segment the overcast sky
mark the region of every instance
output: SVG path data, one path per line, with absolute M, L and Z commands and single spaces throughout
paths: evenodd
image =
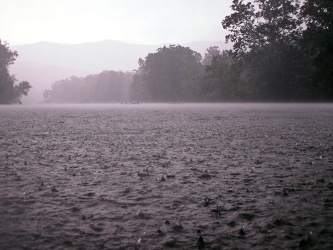
M 230 7 L 232 0 L 0 0 L 0 40 L 6 40 L 10 45 L 14 45 L 44 41 L 72 44 L 108 40 L 116 40 L 131 43 L 149 44 L 172 43 L 183 43 L 195 41 L 223 41 L 226 33 L 221 26 L 221 21 L 225 16 L 230 14 Z

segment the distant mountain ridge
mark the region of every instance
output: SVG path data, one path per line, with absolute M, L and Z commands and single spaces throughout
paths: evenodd
M 27 80 L 32 84 L 33 88 L 30 92 L 28 97 L 23 99 L 23 103 L 35 103 L 43 99 L 42 94 L 45 89 L 50 88 L 51 84 L 56 81 L 62 79 L 67 78 L 74 75 L 79 76 L 85 76 L 89 74 L 97 74 L 105 70 L 114 70 L 131 71 L 138 68 L 138 59 L 146 57 L 150 53 L 154 53 L 159 48 L 170 44 L 145 45 L 139 44 L 132 44 L 111 40 L 94 42 L 78 44 L 64 44 L 45 42 L 41 42 L 30 44 L 11 46 L 10 49 L 18 51 L 19 56 L 15 64 L 11 66 L 11 73 L 15 75 L 18 80 Z M 204 56 L 206 49 L 211 46 L 217 46 L 222 50 L 231 48 L 231 46 L 223 41 L 201 41 L 181 44 L 180 45 L 188 47 Z
M 139 58 L 143 58 L 150 53 L 154 53 L 158 48 L 170 45 L 168 44 L 146 45 L 126 43 L 110 40 L 96 42 L 77 44 L 62 44 L 46 42 L 40 42 L 32 44 L 21 45 L 10 47 L 13 49 L 18 51 L 20 61 L 24 61 L 48 64 L 57 66 L 97 72 L 110 69 L 115 70 L 122 70 L 124 71 L 136 69 L 138 65 L 137 62 Z M 216 45 L 220 47 L 220 49 L 226 49 L 227 45 L 222 41 L 209 42 L 193 42 L 180 45 L 189 47 L 193 50 L 199 52 L 203 56 L 207 47 Z

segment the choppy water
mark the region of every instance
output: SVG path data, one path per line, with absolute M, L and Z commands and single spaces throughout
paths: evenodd
M 333 104 L 217 104 L 191 105 L 187 104 L 151 105 L 137 105 L 33 106 L 0 106 L 0 249 L 165 249 L 169 248 L 190 249 L 202 248 L 209 249 L 327 249 L 333 248 Z M 204 243 L 198 240 L 201 235 Z

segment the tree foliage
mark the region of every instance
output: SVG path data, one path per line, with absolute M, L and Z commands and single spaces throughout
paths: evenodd
M 125 102 L 129 101 L 129 87 L 132 82 L 133 73 L 128 72 L 114 71 L 103 71 L 102 73 L 94 75 L 90 75 L 81 78 L 74 76 L 70 78 L 57 81 L 52 84 L 51 90 L 45 90 L 43 94 L 45 101 L 51 103 L 100 103 L 121 102 Z
M 221 52 L 218 47 L 219 46 L 212 46 L 208 48 L 207 47 L 206 52 L 202 61 L 202 64 L 206 66 L 211 65 L 214 59 L 214 58 L 219 56 Z
M 9 70 L 9 66 L 14 63 L 18 55 L 17 51 L 11 51 L 8 46 L 7 42 L 2 43 L 0 39 L 0 103 L 5 104 L 16 103 L 21 102 L 22 95 L 27 95 L 29 91 L 32 87 L 27 81 L 20 82 L 19 84 L 15 84 L 16 80 L 17 81 L 14 75 L 10 75 Z
M 233 78 L 236 74 L 236 69 L 233 63 L 233 58 L 225 51 L 218 54 L 214 53 L 210 63 L 206 65 L 205 70 L 205 75 L 203 80 L 202 89 L 202 93 L 205 101 L 228 101 L 237 99 L 236 96 L 238 93 L 236 82 Z M 206 55 L 212 55 L 211 52 L 212 50 L 208 47 Z M 205 58 L 209 58 L 212 56 L 207 56 Z M 214 50 L 215 53 L 218 50 Z
M 217 46 L 208 47 L 203 59 L 200 54 L 187 47 L 176 45 L 165 46 L 139 60 L 139 68 L 133 73 L 106 71 L 96 75 L 91 75 L 84 78 L 73 77 L 55 82 L 50 90 L 44 91 L 44 99 L 50 102 L 116 102 L 133 100 L 137 101 L 172 102 L 195 101 L 305 101 L 310 100 L 333 101 L 333 0 L 232 0 L 231 13 L 222 20 L 222 27 L 230 32 L 226 37 L 226 42 L 233 42 L 233 49 L 221 52 Z M 8 68 L 15 60 L 18 55 L 16 51 L 10 51 L 7 45 L 0 42 L 0 103 L 18 102 L 22 95 L 27 95 L 31 86 L 27 81 L 15 85 L 16 78 L 8 73 Z
M 26 96 L 28 95 L 28 93 L 32 87 L 29 82 L 25 81 L 23 81 L 19 83 L 14 85 L 14 102 L 22 103 L 21 102 L 21 98 L 23 95 Z
M 145 100 L 162 101 L 183 101 L 190 100 L 223 101 L 312 101 L 333 100 L 333 1 L 329 0 L 232 0 L 231 14 L 225 17 L 222 23 L 223 28 L 229 31 L 225 41 L 233 43 L 233 49 L 228 51 L 221 51 L 215 46 L 208 48 L 200 65 L 200 57 L 188 49 L 177 46 L 160 48 L 156 53 L 150 54 L 143 60 L 139 59 L 139 68 L 136 72 L 132 86 L 132 95 Z M 205 70 L 203 76 L 200 70 L 203 66 Z
M 201 63 L 202 58 L 200 54 L 192 50 L 188 47 L 183 47 L 179 45 L 171 45 L 168 47 L 165 46 L 158 49 L 156 53 L 151 53 L 147 55 L 145 59 L 139 59 L 139 68 L 135 74 L 132 86 L 132 94 L 133 98 L 142 99 L 147 99 L 153 101 L 169 102 L 190 101 L 198 100 L 199 97 L 200 83 L 203 73 L 203 67 Z M 137 95 L 138 91 L 142 95 Z
M 306 0 L 301 10 L 301 15 L 307 28 L 303 31 L 303 46 L 308 55 L 312 60 L 312 64 L 314 71 L 312 75 L 318 95 L 325 99 L 333 100 L 333 1 L 329 0 Z
M 299 13 L 299 0 L 254 0 L 254 2 L 248 2 L 246 3 L 242 0 L 233 0 L 231 7 L 233 13 L 225 18 L 222 22 L 223 28 L 228 30 L 230 34 L 226 36 L 226 42 L 230 41 L 234 43 L 233 47 L 235 55 L 242 56 L 246 53 L 271 44 L 284 43 L 290 43 L 299 37 L 301 30 L 301 22 L 298 17 Z
M 248 2 L 241 0 L 233 0 L 231 7 L 232 13 L 224 18 L 221 25 L 230 32 L 226 37 L 226 42 L 233 42 L 233 49 L 225 53 L 229 56 L 230 62 L 226 64 L 221 55 L 210 65 L 206 66 L 206 72 L 204 84 L 204 89 L 219 97 L 219 100 L 291 101 L 296 100 L 333 100 L 333 86 L 332 81 L 333 77 L 332 50 L 333 43 L 332 36 L 332 8 L 333 2 L 329 0 L 306 0 L 302 2 L 298 0 L 255 0 Z

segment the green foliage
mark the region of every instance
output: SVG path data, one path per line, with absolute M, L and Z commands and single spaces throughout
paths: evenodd
M 132 86 L 132 97 L 136 99 L 165 102 L 194 101 L 198 100 L 199 96 L 200 84 L 203 73 L 203 67 L 201 63 L 201 55 L 187 47 L 183 47 L 179 45 L 171 45 L 168 47 L 159 48 L 156 53 L 149 53 L 145 59 L 139 59 L 139 68 L 135 74 Z
M 130 100 L 128 94 L 130 85 L 132 81 L 133 74 L 129 72 L 113 71 L 106 71 L 95 75 L 89 75 L 83 78 L 79 78 L 74 76 L 70 78 L 58 81 L 52 84 L 51 90 L 45 90 L 43 95 L 46 102 L 55 103 L 98 103 L 121 102 L 126 102 Z
M 16 80 L 14 75 L 10 75 L 9 72 L 8 67 L 14 63 L 18 55 L 17 51 L 11 51 L 8 46 L 7 42 L 2 43 L 0 39 L 0 103 L 4 104 L 8 104 L 20 102 L 22 95 L 27 95 L 29 91 L 32 87 L 27 81 L 20 82 L 19 84 L 15 84 Z

